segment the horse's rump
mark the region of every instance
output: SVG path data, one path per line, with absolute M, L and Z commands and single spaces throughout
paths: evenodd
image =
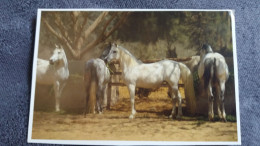
M 228 79 L 229 75 L 228 67 L 223 56 L 218 53 L 208 53 L 203 60 L 204 70 L 203 76 L 204 80 L 204 88 L 206 89 L 210 83 L 210 81 L 215 84 L 211 84 L 214 85 L 220 81 L 218 80 L 225 81 Z
M 215 76 L 216 71 L 215 62 L 216 64 L 216 59 L 214 58 L 208 58 L 204 60 L 204 69 L 205 67 L 203 76 L 204 80 L 204 89 L 207 89 L 211 81 L 216 81 L 216 74 Z

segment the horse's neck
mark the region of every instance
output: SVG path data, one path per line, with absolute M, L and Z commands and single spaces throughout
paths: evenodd
M 67 78 L 69 75 L 68 64 L 66 56 L 63 58 L 61 65 L 60 63 L 58 67 L 57 65 L 55 68 L 60 76 L 65 77 Z
M 69 72 L 68 67 L 68 62 L 66 56 L 66 54 L 63 59 L 64 67 L 64 69 L 68 72 Z
M 135 66 L 139 64 L 136 59 L 131 56 L 125 52 L 121 52 L 124 53 L 124 56 L 121 55 L 120 60 L 119 58 L 120 66 L 122 66 L 122 70 L 124 74 L 125 73 L 130 69 Z

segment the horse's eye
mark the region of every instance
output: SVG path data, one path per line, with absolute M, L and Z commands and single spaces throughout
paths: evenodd
M 113 53 L 117 53 L 117 51 L 113 51 Z

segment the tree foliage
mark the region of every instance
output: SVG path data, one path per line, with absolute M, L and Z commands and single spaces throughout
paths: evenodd
M 187 44 L 185 49 L 193 49 L 198 50 L 202 44 L 207 43 L 211 45 L 214 49 L 219 50 L 226 51 L 226 49 L 232 50 L 231 18 L 230 17 L 229 12 L 189 12 L 178 11 L 174 12 L 136 12 L 131 14 L 124 25 L 113 35 L 115 39 L 119 39 L 122 41 L 132 41 L 134 42 L 139 41 L 145 44 L 154 43 L 159 40 L 163 40 L 167 41 L 167 49 L 169 52 L 174 50 L 174 43 Z

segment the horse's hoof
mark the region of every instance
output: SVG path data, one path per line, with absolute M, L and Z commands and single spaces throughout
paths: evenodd
M 134 119 L 134 115 L 130 115 L 129 118 L 130 119 Z
M 169 115 L 168 117 L 169 119 L 173 119 L 174 116 L 173 115 Z
M 60 111 L 55 111 L 56 114 L 63 114 L 67 113 L 63 110 L 58 110 Z
M 210 117 L 207 119 L 212 122 L 214 122 L 214 118 Z
M 225 123 L 228 121 L 224 118 L 222 118 L 221 121 Z

